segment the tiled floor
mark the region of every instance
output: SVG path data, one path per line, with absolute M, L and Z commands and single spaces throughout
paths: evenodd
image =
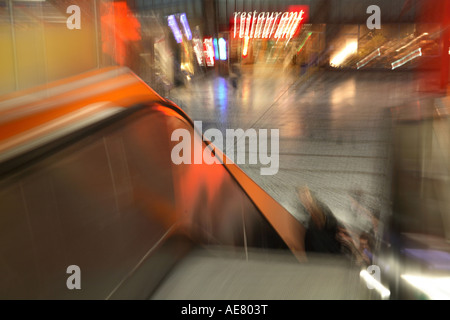
M 280 70 L 274 67 L 246 67 L 236 89 L 228 79 L 211 74 L 187 87 L 180 87 L 172 90 L 169 97 L 185 110 L 193 120 L 202 121 L 203 132 L 209 128 L 218 128 L 225 136 L 226 129 L 279 129 L 279 171 L 273 175 L 260 175 L 261 163 L 253 164 L 239 164 L 244 171 L 297 218 L 301 221 L 306 221 L 306 215 L 299 206 L 295 188 L 301 186 L 308 186 L 323 200 L 342 221 L 357 226 L 364 226 L 364 219 L 355 219 L 351 211 L 351 196 L 355 190 L 361 190 L 363 195 L 361 202 L 370 210 L 380 210 L 381 214 L 389 214 L 390 207 L 391 121 L 388 108 L 410 102 L 422 95 L 415 90 L 414 74 L 404 72 L 349 72 L 319 71 L 308 77 L 303 77 L 291 70 Z M 224 150 L 229 155 L 232 150 Z

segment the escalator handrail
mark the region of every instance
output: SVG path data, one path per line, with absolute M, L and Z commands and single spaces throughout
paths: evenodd
M 119 112 L 115 113 L 97 122 L 88 124 L 88 125 L 62 137 L 59 137 L 53 141 L 49 141 L 42 145 L 15 156 L 0 164 L 0 179 L 28 166 L 34 162 L 62 149 L 84 137 L 98 130 L 130 115 L 144 108 L 167 108 L 184 121 L 200 136 L 207 146 L 213 147 L 212 143 L 203 137 L 202 133 L 195 130 L 194 122 L 181 108 L 171 101 L 158 95 L 133 73 L 130 70 L 128 73 L 137 78 L 146 87 L 141 89 L 154 93 L 151 100 L 144 96 L 135 97 L 139 102 L 124 106 L 119 104 L 118 106 L 124 108 Z M 215 148 L 215 156 L 221 160 L 223 166 L 257 208 L 274 228 L 297 258 L 298 260 L 303 261 L 306 259 L 303 240 L 305 231 L 303 225 L 296 219 L 281 205 L 256 183 L 243 171 L 219 150 Z M 79 106 L 80 109 L 85 106 Z

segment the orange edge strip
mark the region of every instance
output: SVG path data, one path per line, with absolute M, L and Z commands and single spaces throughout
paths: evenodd
M 43 110 L 34 114 L 24 116 L 3 124 L 0 127 L 0 143 L 10 139 L 15 136 L 56 119 L 74 111 L 82 108 L 87 105 L 102 102 L 108 102 L 116 106 L 129 107 L 142 102 L 148 102 L 150 97 L 155 102 L 166 101 L 142 81 L 133 73 L 130 71 L 126 76 L 122 75 L 121 78 L 126 77 L 135 81 L 117 89 L 109 91 L 104 91 L 91 96 L 67 103 L 62 103 L 60 107 Z M 97 83 L 86 87 L 81 90 L 85 92 L 97 87 L 102 84 Z M 52 97 L 41 101 L 54 103 Z M 110 80 L 104 83 L 110 83 Z M 73 78 L 79 79 L 78 76 Z
M 221 160 L 223 164 L 229 172 L 241 186 L 243 189 L 284 241 L 296 257 L 298 261 L 303 262 L 307 261 L 304 245 L 305 227 L 274 199 L 255 182 L 225 155 L 211 143 L 209 143 L 209 148 L 214 148 L 216 156 Z

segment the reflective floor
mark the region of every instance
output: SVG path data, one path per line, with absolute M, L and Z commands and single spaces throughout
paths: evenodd
M 376 251 L 371 264 L 381 265 L 383 279 L 393 279 L 389 285 L 393 299 L 422 299 L 424 291 L 430 298 L 448 299 L 448 289 L 442 289 L 443 276 L 448 277 L 448 263 L 450 255 L 450 226 L 448 217 L 449 163 L 449 130 L 448 115 L 450 108 L 450 100 L 444 95 L 421 90 L 424 77 L 412 72 L 353 72 L 320 70 L 301 76 L 297 73 L 266 68 L 246 70 L 235 88 L 227 78 L 212 75 L 186 88 L 178 88 L 169 95 L 194 119 L 203 121 L 204 128 L 233 129 L 240 128 L 279 129 L 279 171 L 273 175 L 260 175 L 260 164 L 240 163 L 240 167 L 295 217 L 308 227 L 309 216 L 299 201 L 297 187 L 307 186 L 329 207 L 339 220 L 357 232 L 367 232 L 375 225 L 368 215 L 379 215 L 376 244 L 381 251 Z M 423 289 L 419 282 L 431 276 L 438 277 L 441 291 Z M 245 153 L 249 155 L 249 141 Z M 354 242 L 360 241 L 352 234 Z M 414 287 L 420 291 L 408 291 Z M 226 149 L 227 154 L 234 151 Z
M 354 197 L 371 211 L 379 211 L 381 215 L 388 214 L 390 198 L 391 140 L 391 118 L 389 108 L 407 103 L 426 95 L 417 90 L 414 74 L 406 72 L 344 72 L 320 71 L 302 76 L 291 70 L 281 71 L 274 67 L 248 67 L 243 69 L 242 76 L 235 89 L 228 78 L 212 74 L 186 87 L 180 87 L 171 91 L 169 97 L 181 106 L 193 120 L 202 121 L 203 129 L 216 128 L 221 130 L 242 128 L 279 129 L 279 171 L 273 175 L 260 175 L 261 164 L 251 164 L 247 161 L 239 166 L 299 220 L 305 222 L 305 213 L 298 204 L 296 187 L 307 186 L 318 195 L 343 222 L 363 227 L 369 222 L 353 213 L 352 202 Z

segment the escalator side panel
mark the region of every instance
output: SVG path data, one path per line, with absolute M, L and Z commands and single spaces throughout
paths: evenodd
M 112 162 L 117 167 L 124 166 L 123 153 L 112 154 L 108 149 L 107 136 L 98 134 L 87 138 L 3 181 L 0 190 L 1 219 L 0 224 L 1 289 L 0 297 L 10 299 L 94 299 L 106 297 L 119 281 L 121 281 L 155 243 L 163 236 L 167 229 L 142 208 L 133 204 L 133 187 L 125 183 L 118 187 L 119 174 L 117 168 L 115 177 L 111 174 Z M 69 265 L 78 265 L 81 270 L 81 290 L 69 290 L 65 284 L 69 276 L 66 272 Z
M 145 108 L 94 131 L 90 129 L 84 137 L 63 147 L 2 178 L 0 187 L 0 299 L 104 299 L 112 296 L 135 298 L 146 298 L 164 278 L 175 262 L 185 254 L 187 246 L 163 246 L 174 233 L 185 234 L 199 244 L 210 244 L 228 246 L 241 246 L 272 247 L 265 239 L 279 237 L 251 201 L 222 165 L 178 166 L 172 163 L 170 156 L 173 145 L 170 136 L 174 128 L 189 127 L 188 123 L 152 108 Z M 81 290 L 69 290 L 66 282 L 70 275 L 66 269 L 72 265 L 80 266 L 81 273 Z M 153 273 L 142 273 L 143 268 L 156 271 Z M 259 228 L 264 229 L 265 236 L 258 235 Z M 162 255 L 171 259 L 153 259 Z

